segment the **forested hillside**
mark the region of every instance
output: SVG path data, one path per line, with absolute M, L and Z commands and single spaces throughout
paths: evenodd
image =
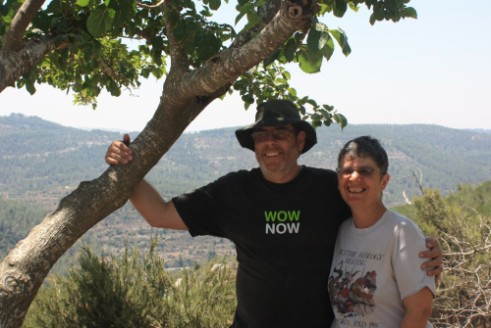
M 113 140 L 121 137 L 120 133 L 104 131 L 87 131 L 64 127 L 33 117 L 12 115 L 7 117 L 0 117 L 0 197 L 2 201 L 0 215 L 0 251 L 2 255 L 38 221 L 49 211 L 54 210 L 60 199 L 76 187 L 81 181 L 94 179 L 107 168 L 103 158 L 108 145 Z M 301 158 L 301 162 L 314 166 L 334 168 L 338 150 L 348 140 L 356 136 L 368 134 L 380 139 L 389 153 L 391 181 L 384 197 L 389 205 L 399 205 L 412 201 L 413 197 L 420 194 L 418 180 L 422 187 L 440 189 L 443 194 L 456 189 L 461 184 L 474 184 L 491 180 L 491 134 L 487 131 L 458 130 L 429 125 L 351 125 L 342 130 L 337 126 L 317 128 L 319 144 Z M 235 138 L 232 128 L 214 130 L 184 134 L 151 172 L 148 177 L 167 198 L 191 190 L 208 182 L 229 171 L 256 166 L 252 151 L 240 148 Z M 84 243 L 95 244 L 103 250 L 121 250 L 125 242 L 146 245 L 149 235 L 159 233 L 161 241 L 161 250 L 166 252 L 168 266 L 178 266 L 195 263 L 199 259 L 206 259 L 219 255 L 233 254 L 230 244 L 222 240 L 213 238 L 201 238 L 192 242 L 186 233 L 151 230 L 130 206 L 126 205 L 98 225 L 83 239 Z

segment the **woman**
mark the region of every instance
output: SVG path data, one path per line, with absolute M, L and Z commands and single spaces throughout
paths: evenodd
M 368 136 L 363 136 L 347 142 L 338 155 L 338 187 L 343 198 L 352 210 L 352 218 L 342 224 L 338 233 L 333 261 L 328 286 L 331 301 L 336 317 L 331 327 L 432 327 L 428 320 L 431 314 L 435 285 L 434 277 L 427 276 L 425 271 L 417 269 L 421 261 L 417 252 L 425 246 L 425 237 L 417 226 L 409 219 L 396 212 L 386 209 L 382 199 L 382 193 L 389 181 L 388 166 L 388 155 L 377 140 Z

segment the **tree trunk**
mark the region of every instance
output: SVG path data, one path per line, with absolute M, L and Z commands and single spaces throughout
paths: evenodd
M 42 223 L 32 229 L 27 237 L 16 245 L 3 261 L 0 267 L 0 327 L 20 327 L 27 311 L 32 301 L 48 272 L 59 258 L 86 232 L 104 218 L 125 204 L 131 193 L 132 189 L 159 160 L 182 133 L 189 123 L 207 104 L 201 105 L 186 103 L 186 115 L 182 115 L 184 109 L 176 106 L 166 111 L 163 105 L 159 107 L 154 117 L 132 144 L 135 156 L 133 161 L 129 165 L 110 167 L 98 179 L 83 182 L 70 194 L 61 200 L 57 209 L 46 216 Z

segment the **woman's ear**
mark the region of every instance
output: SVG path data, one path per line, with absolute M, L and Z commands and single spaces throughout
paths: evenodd
M 385 190 L 386 187 L 390 179 L 390 175 L 389 174 L 385 174 L 382 178 L 381 185 L 381 189 L 384 190 Z

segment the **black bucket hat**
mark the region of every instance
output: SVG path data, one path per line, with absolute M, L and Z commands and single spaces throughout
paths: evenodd
M 241 146 L 254 151 L 254 142 L 251 135 L 254 130 L 259 128 L 266 127 L 283 126 L 291 123 L 295 128 L 295 129 L 304 131 L 306 135 L 305 145 L 302 151 L 302 154 L 306 152 L 317 143 L 316 131 L 309 123 L 301 119 L 298 109 L 291 101 L 285 100 L 271 100 L 258 105 L 255 120 L 253 124 L 244 127 L 235 131 L 236 136 Z

